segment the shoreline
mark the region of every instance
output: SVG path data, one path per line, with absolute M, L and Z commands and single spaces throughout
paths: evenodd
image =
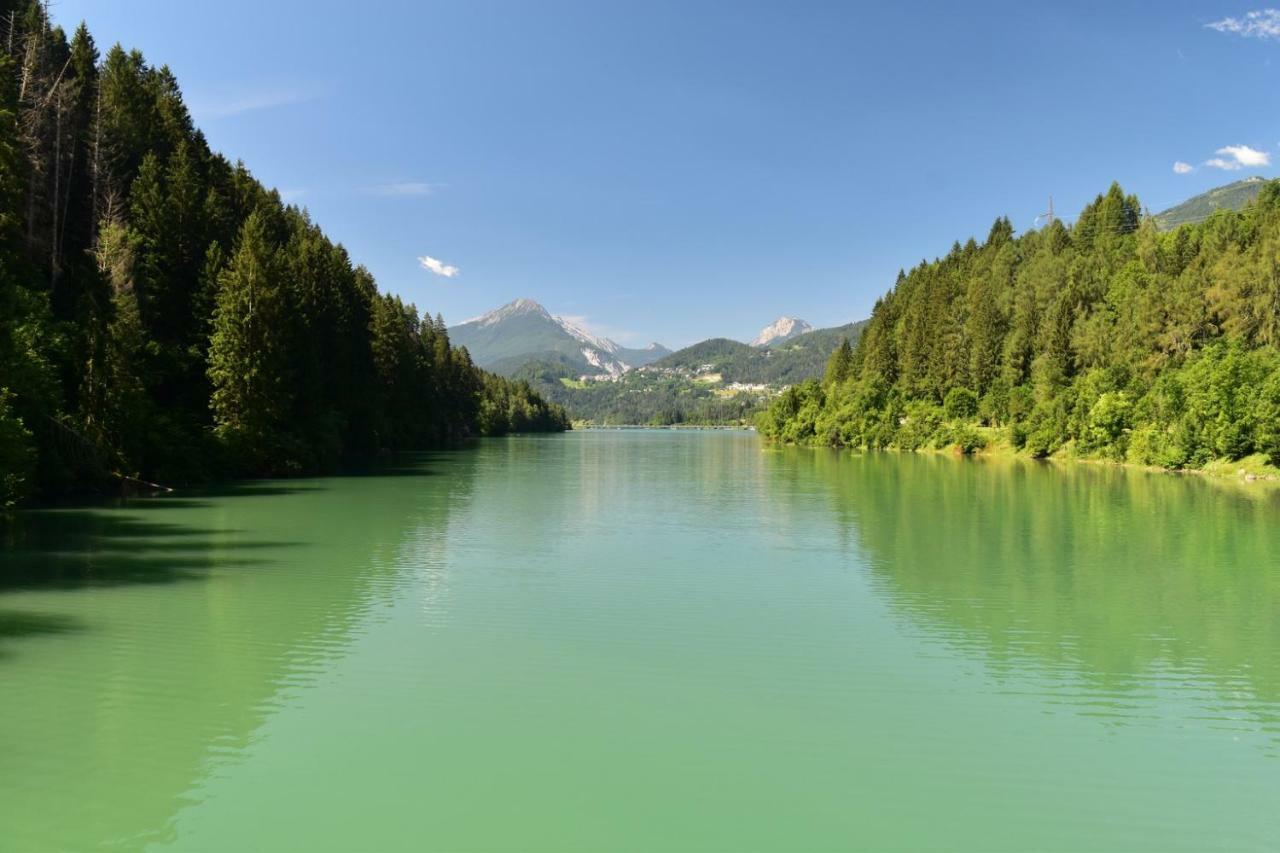
M 602 431 L 625 430 L 664 430 L 725 431 L 733 430 L 756 432 L 755 427 L 750 425 L 728 425 L 672 424 L 664 425 L 630 424 L 606 425 L 587 422 L 573 422 L 573 431 Z
M 1193 476 L 1218 485 L 1238 485 L 1250 490 L 1280 489 L 1280 469 L 1267 463 L 1259 453 L 1236 460 L 1215 458 L 1201 468 L 1181 468 L 1173 469 L 1097 457 L 1074 455 L 1069 445 L 1047 457 L 1035 457 L 1004 442 L 994 442 L 981 449 L 969 454 L 962 453 L 954 443 L 941 448 L 924 447 L 911 450 L 894 447 L 873 450 L 865 448 L 833 447 L 824 445 L 775 442 L 765 439 L 766 443 L 774 447 L 801 447 L 855 453 L 883 452 L 901 454 L 916 454 L 966 458 L 988 461 L 1008 460 L 1029 463 L 1040 463 L 1065 467 L 1078 464 L 1097 467 L 1165 475 Z

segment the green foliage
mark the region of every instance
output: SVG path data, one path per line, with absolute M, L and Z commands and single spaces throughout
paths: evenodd
M 34 471 L 35 453 L 31 443 L 32 437 L 20 418 L 16 417 L 10 409 L 11 396 L 7 389 L 0 389 L 0 508 L 9 507 L 26 495 L 28 490 L 28 480 Z
M 1090 409 L 1086 425 L 1081 434 L 1080 446 L 1083 451 L 1119 460 L 1124 458 L 1127 449 L 1128 433 L 1131 427 L 1134 405 L 1125 391 L 1109 391 L 1100 395 Z
M 976 429 L 969 425 L 963 424 L 951 428 L 947 437 L 949 445 L 954 446 L 961 454 L 970 455 L 987 447 L 987 440 Z
M 1068 446 L 1077 454 L 1173 468 L 1201 466 L 1216 458 L 1239 459 L 1259 452 L 1280 463 L 1280 181 L 1260 186 L 1256 202 L 1237 212 L 1222 210 L 1202 221 L 1165 234 L 1139 216 L 1139 202 L 1114 185 L 1088 205 L 1072 227 L 1060 223 L 1016 237 L 999 219 L 986 244 L 958 244 L 944 257 L 906 272 L 879 302 L 853 356 L 851 376 L 805 408 L 780 399 L 760 421 L 761 432 L 774 439 L 846 446 L 959 447 L 967 452 L 982 446 L 972 421 L 1006 427 L 1011 445 L 1036 457 L 1049 456 Z
M 485 389 L 480 408 L 479 422 L 481 434 L 488 436 L 498 436 L 510 433 L 560 431 L 570 428 L 567 416 L 561 407 L 550 404 L 534 391 L 527 382 L 509 380 L 497 375 L 486 375 L 484 381 Z
M 728 391 L 722 384 L 701 382 L 687 375 L 649 366 L 631 371 L 616 379 L 608 381 L 579 381 L 576 366 L 562 361 L 543 360 L 525 364 L 514 376 L 526 381 L 544 397 L 563 406 L 573 418 L 608 425 L 638 425 L 747 424 L 764 405 L 767 397 L 765 392 L 747 390 L 736 392 Z
M 955 387 L 948 390 L 945 396 L 943 406 L 944 417 L 948 420 L 968 420 L 978 415 L 978 399 L 976 393 L 967 388 Z
M 837 385 L 846 381 L 852 373 L 853 367 L 853 354 L 848 338 L 842 338 L 840 344 L 832 353 L 824 371 L 823 385 Z
M 1256 451 L 1265 454 L 1272 465 L 1280 466 L 1280 370 L 1270 375 L 1260 390 L 1254 409 L 1253 418 L 1257 430 L 1256 441 Z
M 265 216 L 255 211 L 244 223 L 237 243 L 238 248 L 220 279 L 208 359 L 208 374 L 213 386 L 211 400 L 216 434 L 227 441 L 252 472 L 269 471 L 274 467 L 288 468 L 285 458 L 293 384 L 290 344 L 284 333 L 289 307 L 276 251 L 269 243 Z
M 1164 229 L 1172 229 L 1185 224 L 1192 224 L 1202 221 L 1220 209 L 1235 210 L 1242 209 L 1255 199 L 1266 182 L 1260 177 L 1250 177 L 1224 186 L 1218 187 L 1193 197 L 1157 214 L 1155 218 L 1158 226 Z
M 907 405 L 906 412 L 895 437 L 894 444 L 902 449 L 917 450 L 930 444 L 935 436 L 940 433 L 944 418 L 942 408 L 926 400 L 916 400 Z
M 658 371 L 699 371 L 703 369 L 720 374 L 725 382 L 737 382 L 759 384 L 793 384 L 821 377 L 833 351 L 845 340 L 855 344 L 866 325 L 865 321 L 833 328 L 815 330 L 769 347 L 753 347 L 740 342 L 722 338 L 710 339 L 680 350 L 654 362 L 649 368 Z
M 332 469 L 346 457 L 390 449 L 423 447 L 517 429 L 564 429 L 565 413 L 530 389 L 490 378 L 472 364 L 465 350 L 451 346 L 442 319 L 420 318 L 416 309 L 378 292 L 374 281 L 298 209 L 286 205 L 245 170 L 212 151 L 191 121 L 171 72 L 148 65 L 140 53 L 115 47 L 102 60 L 83 25 L 69 42 L 37 3 L 23 3 L 0 50 L 0 388 L 0 504 L 24 495 L 58 493 L 130 477 L 170 483 L 235 473 L 286 474 Z

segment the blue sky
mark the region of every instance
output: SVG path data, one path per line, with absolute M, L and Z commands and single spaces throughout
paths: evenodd
M 995 216 L 1008 214 L 1019 231 L 1032 227 L 1052 193 L 1058 213 L 1070 217 L 1114 179 L 1156 211 L 1197 192 L 1251 174 L 1275 175 L 1280 158 L 1280 15 L 1238 3 L 998 3 L 880 4 L 687 0 L 333 3 L 310 0 L 198 3 L 165 0 L 57 0 L 52 13 L 68 30 L 84 18 L 103 51 L 116 40 L 175 70 L 196 120 L 214 146 L 299 203 L 388 289 L 455 323 L 522 295 L 630 345 L 657 340 L 674 347 L 719 334 L 745 340 L 781 313 L 826 326 L 863 318 L 900 268 L 947 251 L 953 239 L 984 235 Z

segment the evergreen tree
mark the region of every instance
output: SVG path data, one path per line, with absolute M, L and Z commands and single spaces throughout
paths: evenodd
M 288 313 L 287 297 L 282 285 L 279 265 L 267 232 L 266 216 L 256 211 L 245 220 L 238 241 L 238 247 L 219 279 L 209 356 L 209 377 L 213 388 L 211 402 L 216 432 L 227 440 L 252 473 L 269 473 L 285 444 L 286 419 L 291 407 L 286 341 L 280 336 Z
M 1203 222 L 1162 234 L 1141 218 L 1139 202 L 1115 184 L 1089 204 L 1073 226 L 1059 221 L 1016 238 L 1006 219 L 996 220 L 985 243 L 956 243 L 946 256 L 900 274 L 894 288 L 879 301 L 853 355 L 849 379 L 779 399 L 759 422 L 760 431 L 774 439 L 869 447 L 954 445 L 968 451 L 994 436 L 997 425 L 1014 445 L 1041 456 L 1071 445 L 1077 453 L 1172 467 L 1197 466 L 1215 458 L 1237 459 L 1254 453 L 1279 460 L 1275 426 L 1280 379 L 1280 182 L 1271 182 L 1245 211 L 1219 211 Z M 839 375 L 845 360 L 833 357 L 831 376 Z M 983 435 L 967 424 L 974 420 L 990 429 Z
M 486 376 L 449 344 L 442 320 L 419 319 L 417 310 L 379 292 L 373 279 L 299 210 L 287 207 L 244 168 L 212 152 L 191 119 L 173 73 L 116 44 L 103 58 L 83 23 L 69 41 L 36 0 L 13 0 L 10 35 L 0 47 L 0 503 L 131 478 L 175 483 L 225 473 L 298 473 L 335 468 L 346 455 L 430 445 L 508 429 L 563 429 L 563 412 L 526 389 Z M 481 423 L 481 407 L 495 415 Z
M 853 366 L 853 351 L 847 338 L 842 338 L 840 343 L 833 352 L 826 366 L 823 382 L 824 385 L 839 385 L 848 379 L 851 374 Z

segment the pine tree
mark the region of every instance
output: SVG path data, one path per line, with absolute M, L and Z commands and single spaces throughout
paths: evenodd
M 266 471 L 283 461 L 278 458 L 284 442 L 287 416 L 291 407 L 288 365 L 282 331 L 288 312 L 275 249 L 268 240 L 265 216 L 255 211 L 246 219 L 227 269 L 220 274 L 209 354 L 209 377 L 213 387 L 211 401 L 216 433 L 228 442 L 247 470 Z
M 840 343 L 833 352 L 829 359 L 825 369 L 823 384 L 829 386 L 843 384 L 851 375 L 853 363 L 853 353 L 852 348 L 847 338 L 842 338 Z
M 245 168 L 213 153 L 193 125 L 173 74 L 116 45 L 102 58 L 83 24 L 70 40 L 48 20 L 45 3 L 17 2 L 4 6 L 9 30 L 0 46 L 0 469 L 0 501 L 11 501 L 19 490 L 49 493 L 81 487 L 114 473 L 165 482 L 228 473 L 281 473 L 333 468 L 346 452 L 415 447 L 478 433 L 478 398 L 489 393 L 508 421 L 538 413 L 538 406 L 504 383 L 484 381 L 482 373 L 449 346 L 442 319 L 420 320 L 416 308 L 379 295 L 376 283 L 297 209 L 288 207 Z M 386 377 L 379 375 L 374 346 L 395 356 Z M 552 409 L 545 428 L 561 428 Z

